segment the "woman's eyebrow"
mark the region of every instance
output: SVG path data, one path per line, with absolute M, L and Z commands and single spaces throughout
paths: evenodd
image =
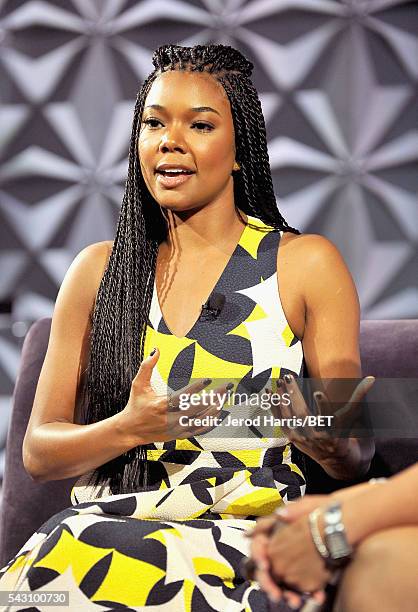
M 211 107 L 207 106 L 200 106 L 198 107 L 193 107 L 188 110 L 190 110 L 194 112 L 212 112 L 217 114 L 221 116 L 219 112 Z M 153 108 L 153 109 L 165 111 L 167 109 L 163 106 L 158 104 L 150 104 L 152 105 L 148 105 L 144 108 Z

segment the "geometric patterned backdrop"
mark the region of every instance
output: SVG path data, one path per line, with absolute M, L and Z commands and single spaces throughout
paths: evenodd
M 230 44 L 243 51 L 255 64 L 253 79 L 260 94 L 267 125 L 270 158 L 278 204 L 288 222 L 303 231 L 325 235 L 337 244 L 353 274 L 361 300 L 363 318 L 418 318 L 418 205 L 418 133 L 417 124 L 418 38 L 418 2 L 395 0 L 0 0 L 0 306 L 0 443 L 4 443 L 11 394 L 19 360 L 21 343 L 29 323 L 51 313 L 58 288 L 72 259 L 87 244 L 113 237 L 127 171 L 127 158 L 134 101 L 142 79 L 152 70 L 151 52 L 162 43 L 193 44 L 211 42 Z

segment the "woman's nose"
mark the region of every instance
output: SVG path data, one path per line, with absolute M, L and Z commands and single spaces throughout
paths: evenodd
M 183 144 L 179 142 L 179 141 L 172 138 L 163 138 L 160 144 L 160 148 L 161 152 L 175 151 L 179 151 L 184 152 L 185 148 Z
M 160 149 L 163 152 L 171 151 L 175 150 L 184 152 L 185 148 L 185 144 L 178 130 L 170 129 L 165 131 L 161 136 Z

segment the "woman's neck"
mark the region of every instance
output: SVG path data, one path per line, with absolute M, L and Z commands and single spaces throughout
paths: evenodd
M 167 211 L 167 218 L 169 229 L 166 241 L 161 246 L 172 256 L 180 253 L 184 256 L 190 255 L 195 256 L 197 252 L 201 252 L 210 249 L 216 249 L 228 251 L 231 243 L 236 243 L 244 228 L 243 218 L 246 222 L 247 216 L 242 211 L 238 211 L 233 207 L 221 211 L 217 208 L 204 207 L 189 214 L 181 214 L 171 211 Z

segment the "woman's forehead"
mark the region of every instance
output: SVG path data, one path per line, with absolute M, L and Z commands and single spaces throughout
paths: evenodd
M 227 111 L 230 107 L 228 98 L 222 85 L 211 74 L 176 70 L 171 70 L 163 73 L 156 78 L 152 85 L 145 102 L 145 106 L 157 104 L 166 108 L 172 107 L 178 105 L 186 104 L 191 107 L 213 106 L 216 104 L 219 111 Z

